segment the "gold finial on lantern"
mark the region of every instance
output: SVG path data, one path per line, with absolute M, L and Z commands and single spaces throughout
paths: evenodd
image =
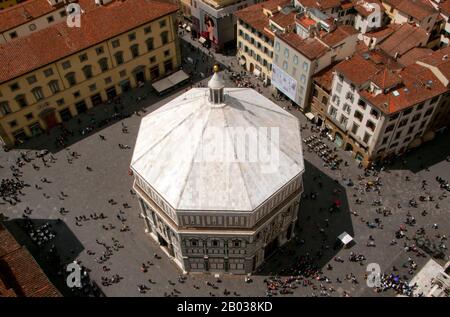
M 216 73 L 220 72 L 219 71 L 219 64 L 218 66 L 217 64 L 213 66 L 213 71 Z

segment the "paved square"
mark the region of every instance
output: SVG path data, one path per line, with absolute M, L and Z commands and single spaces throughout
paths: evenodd
M 1 199 L 0 211 L 7 218 L 5 223 L 21 241 L 29 245 L 32 252 L 59 286 L 64 285 L 63 280 L 49 261 L 48 250 L 53 243 L 65 264 L 76 259 L 91 270 L 90 277 L 99 285 L 106 296 L 161 296 L 173 294 L 180 296 L 222 296 L 225 289 L 243 296 L 264 296 L 266 289 L 265 279 L 274 273 L 284 277 L 297 274 L 305 266 L 299 265 L 298 256 L 308 254 L 322 273 L 319 278 L 306 278 L 310 283 L 299 283 L 290 296 L 343 296 L 346 292 L 352 296 L 367 296 L 378 295 L 367 286 L 364 277 L 368 263 L 379 263 L 382 272 L 391 273 L 393 265 L 397 267 L 401 276 L 412 277 L 403 266 L 410 256 L 421 268 L 430 256 L 418 257 L 417 253 L 405 251 L 404 243 L 410 244 L 417 229 L 423 227 L 430 238 L 440 242 L 436 235 L 450 235 L 450 201 L 448 197 L 438 198 L 444 191 L 439 188 L 436 175 L 450 181 L 450 163 L 444 159 L 449 153 L 449 132 L 401 159 L 394 165 L 379 173 L 382 184 L 380 196 L 374 192 L 360 194 L 356 188 L 360 187 L 358 177 L 365 172 L 341 150 L 338 154 L 350 164 L 337 171 L 323 166 L 321 159 L 304 145 L 306 171 L 304 177 L 305 197 L 301 203 L 296 238 L 272 257 L 262 269 L 252 277 L 253 283 L 244 283 L 244 276 L 223 275 L 221 284 L 211 274 L 189 274 L 183 284 L 178 281 L 180 273 L 175 266 L 146 234 L 136 198 L 130 193 L 132 178 L 128 173 L 132 150 L 143 112 L 137 110 L 153 111 L 184 91 L 187 87 L 161 98 L 150 93 L 146 85 L 122 97 L 123 113 L 131 114 L 127 118 L 114 121 L 82 137 L 79 132 L 83 127 L 113 116 L 114 104 L 102 105 L 71 121 L 67 127 L 76 134 L 69 138 L 69 145 L 63 149 L 54 149 L 54 139 L 60 132 L 57 128 L 50 134 L 24 144 L 23 149 L 0 153 L 0 178 L 12 178 L 13 172 L 10 168 L 23 153 L 34 159 L 20 168 L 21 179 L 31 186 L 22 190 L 24 196 L 19 195 L 20 202 L 13 206 Z M 58 235 L 42 250 L 32 244 L 20 224 L 26 206 L 33 210 L 29 216 L 35 223 L 50 222 Z M 194 59 L 201 58 L 193 71 L 197 80 L 201 73 L 208 74 L 213 61 L 207 57 L 202 62 L 200 50 L 190 50 L 183 41 L 183 50 Z M 349 249 L 333 250 L 336 237 L 344 231 L 354 236 L 356 244 Z M 406 225 L 406 237 L 397 240 L 397 245 L 391 245 L 395 233 L 406 220 L 408 210 L 417 222 L 414 226 Z M 380 198 L 383 206 L 391 210 L 393 215 L 385 216 L 376 212 L 377 207 L 371 203 Z M 290 110 L 308 127 L 301 132 L 304 139 L 312 134 L 305 118 L 297 110 Z M 109 286 L 102 286 L 102 277 L 111 277 L 116 274 L 124 278 Z M 361 263 L 349 262 L 350 252 L 363 255 L 367 259 Z M 52 153 L 45 156 L 47 168 L 36 153 L 48 147 Z M 234 58 L 216 56 L 217 60 L 228 65 L 233 61 L 235 68 L 238 63 Z M 106 262 L 98 263 L 105 250 L 99 242 L 110 246 Z M 429 192 L 434 198 L 435 202 L 421 202 L 418 197 Z M 340 211 L 330 213 L 329 208 L 338 198 L 341 202 Z M 369 228 L 367 222 L 374 223 L 376 218 L 380 218 L 382 227 Z M 117 216 L 126 218 L 125 225 L 129 226 L 129 231 L 120 231 L 122 223 Z M 141 271 L 141 265 L 149 260 L 153 263 L 145 273 Z M 143 284 L 151 288 L 145 293 L 139 293 L 138 284 Z M 106 215 L 106 219 L 89 219 L 93 213 Z M 418 208 L 407 207 L 410 199 L 418 201 Z M 350 273 L 356 277 L 357 284 L 345 279 Z M 356 187 L 345 186 L 345 181 L 349 177 Z M 377 247 L 367 247 L 370 235 Z M 259 83 L 264 94 L 270 98 L 270 92 Z M 217 289 L 206 285 L 207 280 L 217 285 Z M 132 149 L 121 149 L 118 144 L 129 145 Z M 365 201 L 361 204 L 355 204 L 356 196 Z M 377 177 L 371 176 L 363 179 L 361 184 Z M 311 193 L 317 193 L 317 199 L 310 199 Z M 145 100 L 137 101 L 137 96 L 146 96 Z M 421 184 L 424 179 L 427 183 L 424 191 Z M 60 207 L 67 209 L 66 213 L 60 214 Z M 335 257 L 343 258 L 343 263 L 335 261 Z M 393 291 L 380 294 L 394 296 Z M 284 108 L 287 102 L 277 102 Z M 73 151 L 81 155 L 74 159 Z M 160 259 L 154 258 L 154 253 L 161 255 Z M 127 127 L 128 133 L 123 133 L 123 126 Z M 44 176 L 50 183 L 40 181 Z M 187 63 L 185 71 L 192 71 Z M 421 214 L 424 209 L 427 213 L 426 217 Z M 108 203 L 112 198 L 117 204 Z M 129 204 L 129 208 L 124 208 L 123 203 Z M 436 222 L 438 229 L 431 228 Z M 104 272 L 103 265 L 110 269 Z M 63 294 L 72 294 L 66 289 Z M 49 162 L 52 155 L 56 160 Z M 329 263 L 333 269 L 326 269 Z M 79 219 L 84 215 L 88 220 Z

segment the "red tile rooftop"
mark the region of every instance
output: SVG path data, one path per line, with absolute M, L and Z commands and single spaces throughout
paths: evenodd
M 367 0 L 363 1 L 359 0 L 353 0 L 354 7 L 357 12 L 364 17 L 368 17 L 374 10 L 373 5 L 371 8 L 370 4 L 374 4 L 379 6 L 378 7 L 384 12 L 384 8 L 380 0 Z M 370 5 L 365 5 L 364 3 L 368 4 Z
M 157 19 L 163 16 L 178 11 L 178 6 L 173 4 L 147 0 L 132 0 L 134 1 L 117 2 L 90 10 L 81 16 L 81 28 L 70 28 L 64 21 L 8 43 L 0 45 L 0 59 L 2 63 L 0 70 L 0 83 L 13 79 L 50 63 L 54 62 L 128 31 Z
M 275 14 L 271 20 L 278 25 L 283 28 L 287 28 L 292 25 L 292 27 L 295 23 L 296 12 L 291 12 L 287 14 L 285 14 L 281 12 Z
M 391 5 L 398 10 L 420 21 L 421 21 L 429 16 L 438 12 L 432 5 L 428 0 L 384 0 L 386 3 Z
M 283 7 L 291 2 L 288 0 L 271 0 L 250 6 L 235 12 L 234 15 L 271 39 L 275 38 L 272 33 L 264 30 L 269 27 L 269 17 L 264 13 L 264 9 L 268 9 L 272 12 L 276 11 L 278 7 Z
M 335 68 L 337 64 L 336 63 L 327 67 L 316 74 L 313 77 L 314 82 L 315 82 L 324 89 L 329 92 L 331 91 L 332 81 L 335 69 Z
M 418 47 L 412 49 L 403 55 L 399 60 L 400 63 L 405 66 L 416 63 L 416 61 L 432 53 L 434 51 L 428 48 Z
M 340 7 L 342 1 L 338 0 L 298 0 L 299 3 L 308 8 L 313 8 L 325 10 L 337 7 Z
M 446 15 L 446 16 L 450 16 L 450 0 L 445 0 L 444 2 L 440 2 L 438 5 L 441 12 L 442 13 Z
M 17 27 L 28 22 L 33 19 L 43 16 L 51 12 L 57 10 L 61 10 L 65 7 L 61 5 L 54 8 L 47 0 L 29 0 L 22 3 L 11 7 L 0 12 L 0 32 L 2 33 L 6 31 Z M 96 7 L 93 0 L 79 0 L 80 5 L 85 11 Z
M 448 80 L 450 80 L 450 47 L 447 47 L 440 49 L 420 58 L 417 62 L 422 63 L 436 67 L 447 79 Z
M 385 113 L 390 114 L 398 112 L 439 95 L 446 92 L 447 88 L 441 83 L 429 69 L 416 64 L 412 64 L 403 69 L 399 74 L 403 84 L 395 90 L 392 90 L 385 94 L 381 93 L 376 96 L 368 91 L 363 91 L 359 94 L 369 102 Z
M 328 49 L 327 47 L 318 40 L 314 38 L 309 38 L 303 39 L 295 33 L 288 33 L 286 34 L 281 34 L 277 35 L 281 40 L 302 54 L 309 59 L 313 60 L 323 55 Z
M 296 18 L 296 21 L 301 24 L 301 25 L 307 29 L 309 29 L 309 27 L 316 24 L 316 21 L 310 18 L 305 15 L 301 15 L 301 16 Z
M 61 297 L 60 293 L 49 280 L 40 267 L 25 247 L 20 246 L 11 234 L 5 228 L 1 223 L 0 226 L 0 297 Z
M 394 57 L 397 55 L 401 56 L 410 50 L 415 47 L 419 47 L 423 45 L 428 41 L 429 35 L 426 31 L 421 28 L 415 26 L 407 23 L 404 23 L 394 32 L 378 46 L 383 50 L 390 55 Z
M 348 25 L 340 25 L 333 31 L 329 33 L 325 33 L 320 39 L 326 44 L 331 47 L 332 47 L 340 43 L 344 40 L 350 36 L 358 34 L 358 32 L 352 26 Z

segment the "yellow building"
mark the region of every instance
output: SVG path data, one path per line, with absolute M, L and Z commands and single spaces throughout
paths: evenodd
M 8 43 L 0 44 L 0 59 L 2 63 L 0 70 L 0 141 L 11 147 L 16 141 L 38 134 L 59 124 L 135 86 L 140 82 L 157 79 L 178 70 L 181 61 L 176 28 L 176 14 L 179 7 L 173 4 L 144 0 L 119 1 L 87 11 L 81 17 L 81 27 L 69 28 L 64 21 Z
M 0 10 L 2 10 L 8 8 L 25 1 L 26 0 L 0 0 Z
M 287 32 L 292 30 L 295 23 L 295 12 L 290 12 L 286 14 L 279 11 L 290 2 L 286 0 L 271 0 L 247 7 L 234 13 L 238 19 L 237 26 L 237 46 L 239 61 L 244 68 L 262 79 L 268 84 L 270 84 L 272 68 L 274 37 L 275 32 Z

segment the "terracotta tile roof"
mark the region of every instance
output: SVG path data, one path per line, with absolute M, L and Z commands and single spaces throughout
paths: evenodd
M 335 69 L 337 63 L 335 63 L 323 69 L 319 72 L 313 76 L 313 80 L 324 89 L 330 92 L 332 87 L 332 81 Z
M 429 36 L 426 31 L 416 26 L 406 23 L 393 33 L 379 45 L 380 48 L 393 57 L 397 54 L 401 56 L 413 48 L 418 47 L 425 44 L 428 40 Z
M 389 87 L 396 79 L 395 73 L 403 67 L 394 60 L 394 59 L 383 52 L 378 50 L 372 50 L 370 51 L 363 51 L 356 53 L 350 58 L 336 65 L 335 70 L 340 73 L 346 78 L 356 85 L 361 85 L 369 81 L 375 81 L 381 88 Z
M 369 81 L 370 77 L 374 75 L 378 70 L 376 66 L 371 60 L 363 58 L 363 56 L 359 54 L 355 54 L 351 59 L 345 60 L 338 64 L 335 68 L 336 71 L 341 74 L 351 82 L 356 85 L 361 85 Z
M 358 41 L 357 42 L 355 49 L 355 52 L 364 52 L 369 50 L 368 46 L 363 42 L 365 41 L 360 41 L 362 40 Z
M 375 85 L 382 89 L 388 89 L 396 86 L 400 84 L 401 84 L 402 81 L 400 77 L 397 72 L 398 71 L 393 70 L 386 66 L 386 67 L 383 68 L 377 71 L 370 79 Z
M 33 19 L 43 16 L 53 11 L 62 10 L 65 6 L 61 6 L 55 7 L 51 6 L 47 0 L 29 0 L 22 3 L 11 7 L 0 12 L 0 34 L 6 31 L 19 26 L 28 22 Z M 91 9 L 96 7 L 94 1 L 88 0 L 79 0 L 78 2 L 84 11 Z
M 285 14 L 281 12 L 280 12 L 276 14 L 270 19 L 275 23 L 284 28 L 288 28 L 290 26 L 294 26 L 295 24 L 295 19 L 297 12 L 291 12 L 287 14 Z
M 372 6 L 371 8 L 370 4 L 377 4 L 382 11 L 384 11 L 385 10 L 381 3 L 381 1 L 377 0 L 366 0 L 363 2 L 360 0 L 353 0 L 354 8 L 361 16 L 368 17 L 374 10 Z M 370 5 L 368 5 L 364 5 L 364 4 L 365 3 Z
M 132 0 L 134 1 L 117 2 L 88 11 L 81 18 L 81 28 L 69 28 L 65 21 L 36 32 L 28 36 L 0 45 L 0 59 L 2 63 L 0 70 L 0 83 L 18 77 L 42 66 L 56 61 L 101 42 L 168 14 L 177 11 L 178 6 L 173 4 L 146 0 Z
M 315 25 L 316 23 L 316 21 L 307 16 L 303 14 L 304 15 L 297 16 L 296 19 L 297 22 L 307 29 L 309 29 L 309 27 Z
M 61 297 L 60 293 L 49 280 L 40 267 L 25 247 L 20 246 L 11 234 L 5 228 L 1 223 L 0 225 L 0 297 L 14 297 L 18 296 L 31 297 Z
M 339 7 L 341 4 L 340 0 L 298 0 L 299 3 L 303 6 L 309 8 L 315 8 L 321 10 L 325 10 L 336 7 Z
M 302 54 L 309 59 L 313 60 L 319 57 L 325 53 L 329 49 L 318 40 L 314 38 L 309 38 L 303 39 L 295 33 L 287 33 L 285 34 L 277 34 L 277 36 L 284 42 Z
M 349 9 L 354 7 L 354 4 L 349 0 L 350 1 L 345 2 L 347 1 L 342 1 L 341 4 L 341 8 L 345 10 Z
M 31 20 L 26 16 L 31 16 L 32 18 L 36 18 L 55 10 L 49 3 L 47 0 L 30 0 L 23 3 L 14 6 L 4 10 L 0 12 L 0 33 L 25 23 Z
M 392 90 L 387 93 L 375 95 L 367 91 L 360 92 L 360 95 L 369 102 L 385 113 L 389 114 L 398 112 L 446 92 L 447 88 L 441 83 L 429 69 L 416 64 L 412 64 L 404 68 L 399 74 L 402 80 L 402 85 L 395 90 Z
M 399 60 L 400 63 L 405 66 L 416 63 L 417 60 L 428 55 L 433 52 L 431 49 L 427 48 L 419 47 L 421 48 L 414 48 L 409 51 L 402 56 Z
M 433 66 L 439 69 L 440 72 L 449 80 L 450 80 L 450 47 L 446 47 L 439 50 L 433 52 L 419 59 L 419 62 Z
M 446 16 L 450 16 L 450 0 L 445 0 L 444 2 L 440 2 L 438 5 L 441 12 L 442 13 L 446 15 Z
M 366 32 L 363 36 L 374 38 L 381 42 L 383 40 L 395 32 L 402 25 L 396 24 L 390 24 L 390 25 L 379 28 L 370 32 Z
M 269 25 L 269 18 L 262 10 L 267 9 L 272 12 L 276 11 L 279 6 L 282 7 L 290 3 L 290 0 L 270 0 L 265 2 L 249 6 L 245 8 L 234 13 L 235 16 L 251 26 L 268 37 L 273 40 L 274 36 L 273 34 L 265 30 Z
M 347 37 L 358 34 L 358 32 L 352 26 L 348 25 L 340 25 L 333 31 L 322 36 L 321 36 L 320 40 L 324 42 L 328 46 L 332 47 L 338 44 L 347 38 Z
M 385 2 L 392 5 L 393 7 L 409 16 L 410 16 L 420 21 L 429 16 L 438 12 L 431 4 L 428 0 L 385 0 Z

